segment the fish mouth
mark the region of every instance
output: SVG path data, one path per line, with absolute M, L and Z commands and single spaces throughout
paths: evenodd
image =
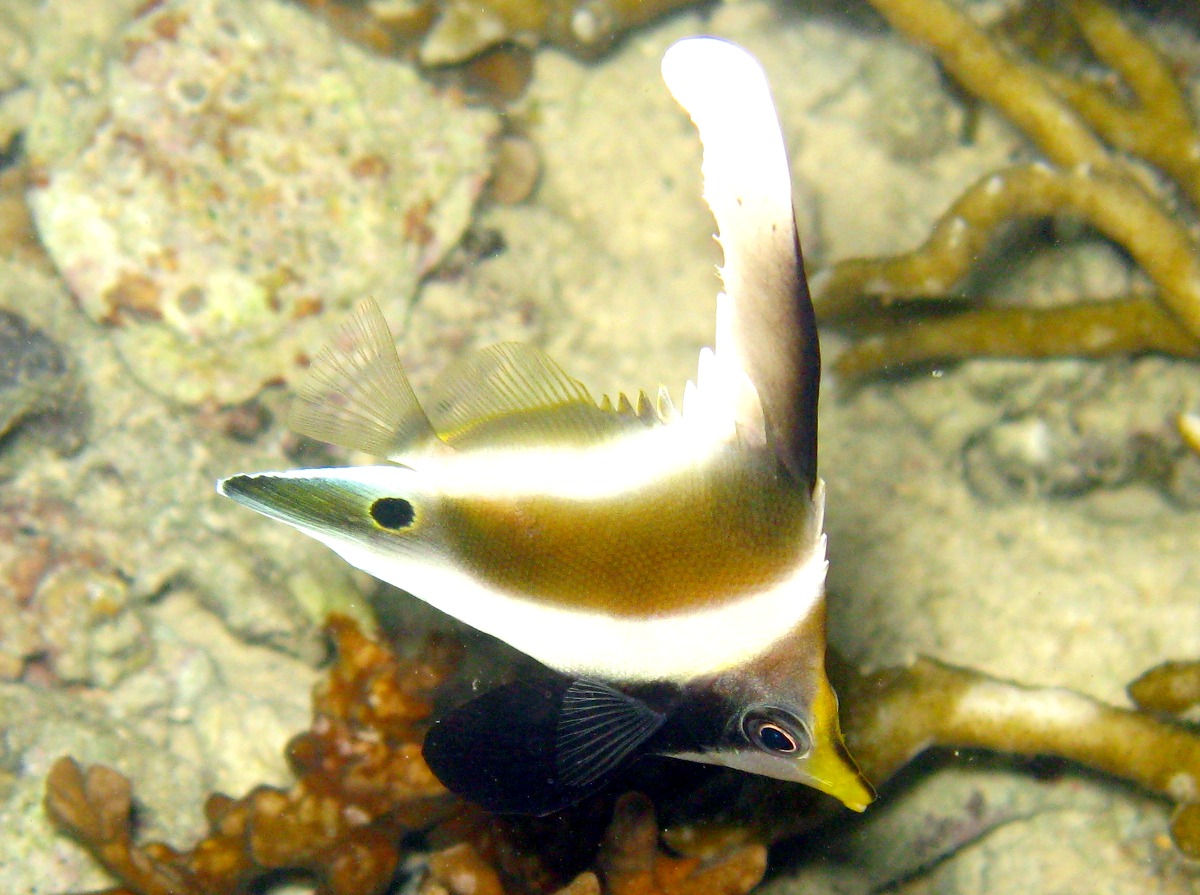
M 831 796 L 853 811 L 862 812 L 875 800 L 875 794 L 871 786 L 841 743 L 837 741 L 818 742 L 808 754 L 785 761 L 755 749 L 741 749 L 730 752 L 717 749 L 707 751 L 659 753 L 672 757 L 707 764 L 719 765 L 762 776 L 804 785 Z
M 308 527 L 332 525 L 348 525 L 357 518 L 361 518 L 361 508 L 368 502 L 364 494 L 354 492 L 333 482 L 324 482 L 321 477 L 306 476 L 296 477 L 283 473 L 238 474 L 218 482 L 218 492 L 259 513 L 297 526 Z
M 847 809 L 862 813 L 875 798 L 875 794 L 871 786 L 840 742 L 836 742 L 820 747 L 803 762 L 802 775 L 806 784 L 839 800 Z
M 246 507 L 319 537 L 333 533 L 367 535 L 381 528 L 373 518 L 372 509 L 380 501 L 397 499 L 393 495 L 408 489 L 387 486 L 387 479 L 393 477 L 403 478 L 408 470 L 402 467 L 388 468 L 352 467 L 233 475 L 218 482 L 216 491 Z M 366 471 L 376 470 L 374 476 Z

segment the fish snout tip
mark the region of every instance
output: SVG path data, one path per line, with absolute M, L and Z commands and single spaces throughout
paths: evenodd
M 809 785 L 840 801 L 846 808 L 861 813 L 875 800 L 875 791 L 840 743 L 828 743 L 818 747 L 806 762 L 805 772 Z
M 217 480 L 215 484 L 215 490 L 217 494 L 227 497 L 233 497 L 238 490 L 239 486 L 238 480 L 249 478 L 248 474 L 235 474 Z
M 219 479 L 216 483 L 216 489 L 217 493 L 240 503 L 244 503 L 261 494 L 270 476 L 256 473 L 239 473 Z

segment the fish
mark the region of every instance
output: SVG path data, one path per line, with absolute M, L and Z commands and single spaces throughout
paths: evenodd
M 598 400 L 539 348 L 519 343 L 494 344 L 450 366 L 420 401 L 406 377 L 392 336 L 376 303 L 363 300 L 329 346 L 315 356 L 293 404 L 288 425 L 300 434 L 384 459 L 375 465 L 236 474 L 218 482 L 219 493 L 324 543 L 349 564 L 512 646 L 537 662 L 534 670 L 452 709 L 433 721 L 423 744 L 423 757 L 446 788 L 494 812 L 545 816 L 599 792 L 644 755 L 668 756 L 808 785 L 861 812 L 875 796 L 842 742 L 836 696 L 826 675 L 824 485 L 816 470 L 820 347 L 793 211 L 788 159 L 766 76 L 750 53 L 718 38 L 696 37 L 674 43 L 661 62 L 666 86 L 695 123 L 703 146 L 704 197 L 713 213 L 723 254 L 713 348 L 704 348 L 678 409 L 666 391 Z

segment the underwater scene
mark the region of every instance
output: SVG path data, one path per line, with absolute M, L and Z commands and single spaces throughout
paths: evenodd
M 748 895 L 1200 893 L 1200 9 L 1193 4 L 1108 0 L 123 0 L 0 0 L 0 893 L 133 895 Z

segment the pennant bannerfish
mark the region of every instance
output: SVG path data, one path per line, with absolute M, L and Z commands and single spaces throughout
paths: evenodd
M 437 720 L 425 740 L 425 760 L 448 788 L 497 812 L 545 814 L 579 801 L 640 755 L 660 754 L 808 784 L 861 811 L 874 797 L 841 742 L 836 697 L 826 677 L 824 487 L 817 475 L 818 340 L 794 220 L 787 156 L 765 75 L 748 52 L 715 38 L 692 38 L 673 45 L 662 60 L 663 79 L 700 130 L 706 198 L 717 222 L 723 257 L 714 349 L 704 349 L 678 412 L 662 389 L 654 405 L 645 397 L 595 403 L 586 388 L 536 348 L 508 342 L 481 351 L 441 375 L 422 407 L 401 368 L 395 344 L 375 303 L 364 301 L 333 343 L 314 359 L 289 421 L 298 433 L 388 459 L 384 465 L 234 475 L 218 484 L 220 493 L 320 540 L 355 566 L 512 645 L 545 666 L 545 675 L 498 687 Z

